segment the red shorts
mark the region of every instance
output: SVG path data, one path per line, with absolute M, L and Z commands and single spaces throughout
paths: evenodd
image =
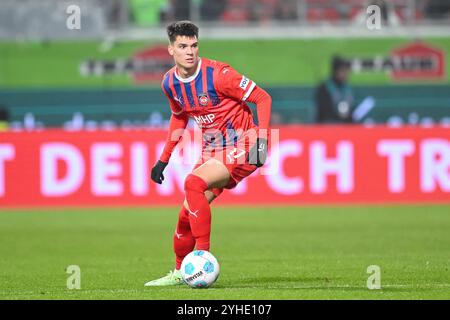
M 248 145 L 246 150 L 235 147 L 228 147 L 224 149 L 216 150 L 211 151 L 213 152 L 204 152 L 201 157 L 198 161 L 193 170 L 197 169 L 200 166 L 210 159 L 215 159 L 223 163 L 226 167 L 231 177 L 229 183 L 223 188 L 230 189 L 235 188 L 238 183 L 251 174 L 257 169 L 257 165 L 250 164 L 247 162 L 248 156 Z

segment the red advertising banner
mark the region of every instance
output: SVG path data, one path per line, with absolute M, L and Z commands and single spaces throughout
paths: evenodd
M 450 203 L 450 128 L 429 128 L 407 127 L 400 128 L 345 126 L 286 126 L 279 129 L 279 141 L 272 144 L 268 162 L 232 190 L 226 191 L 216 200 L 217 204 L 237 204 L 260 205 L 362 203 Z M 135 206 L 180 204 L 183 199 L 184 178 L 191 171 L 200 150 L 194 144 L 184 159 L 177 151 L 165 171 L 165 180 L 161 186 L 150 181 L 149 174 L 165 143 L 166 132 L 162 130 L 69 132 L 57 130 L 47 130 L 38 132 L 0 133 L 0 207 L 59 206 Z

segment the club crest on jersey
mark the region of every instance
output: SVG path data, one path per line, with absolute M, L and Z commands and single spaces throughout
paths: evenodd
M 198 96 L 199 104 L 202 106 L 207 106 L 209 102 L 209 98 L 207 94 L 206 93 L 202 93 Z

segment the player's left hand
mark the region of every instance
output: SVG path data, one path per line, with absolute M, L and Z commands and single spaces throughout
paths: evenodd
M 263 166 L 266 160 L 267 156 L 267 143 L 268 145 L 267 139 L 261 138 L 257 138 L 256 144 L 253 146 L 249 153 L 248 159 L 248 163 L 256 165 L 258 167 L 259 167 Z
M 163 172 L 168 163 L 163 162 L 159 160 L 158 161 L 152 169 L 151 174 L 151 179 L 156 183 L 161 184 L 164 179 L 164 177 Z

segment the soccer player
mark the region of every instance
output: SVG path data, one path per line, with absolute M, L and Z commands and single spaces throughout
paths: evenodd
M 194 119 L 202 130 L 202 155 L 191 173 L 186 178 L 184 185 L 185 199 L 180 211 L 177 225 L 173 239 L 173 244 L 175 255 L 175 269 L 166 276 L 146 283 L 145 286 L 169 286 L 183 283 L 180 268 L 183 258 L 194 249 L 210 251 L 211 212 L 210 203 L 222 193 L 223 189 L 231 189 L 265 163 L 267 153 L 268 137 L 267 133 L 269 125 L 272 100 L 269 94 L 250 80 L 225 63 L 199 57 L 198 27 L 188 21 L 180 21 L 167 26 L 169 41 L 168 51 L 174 59 L 175 66 L 165 74 L 161 84 L 162 90 L 168 99 L 172 114 L 170 119 L 168 137 L 162 155 L 153 168 L 151 174 L 151 179 L 160 185 L 164 179 L 163 172 L 169 161 L 172 152 L 180 140 L 190 118 Z M 257 110 L 258 126 L 254 124 L 252 113 L 246 102 L 256 103 Z

